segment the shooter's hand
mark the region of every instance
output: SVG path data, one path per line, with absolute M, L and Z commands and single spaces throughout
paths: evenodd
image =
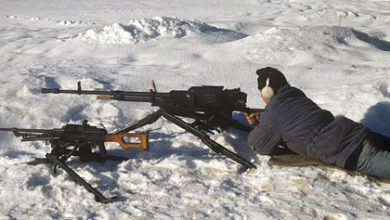
M 256 125 L 258 124 L 260 120 L 260 116 L 259 113 L 255 112 L 257 113 L 252 113 L 248 115 L 247 113 L 243 113 L 246 115 L 246 118 L 249 124 L 252 125 Z

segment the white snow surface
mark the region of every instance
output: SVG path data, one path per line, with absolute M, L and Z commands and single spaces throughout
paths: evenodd
M 247 93 L 249 107 L 264 107 L 257 90 L 255 70 L 259 68 L 273 66 L 283 71 L 292 85 L 298 87 L 323 108 L 362 123 L 374 130 L 390 137 L 390 0 L 255 0 L 131 1 L 118 0 L 110 1 L 66 1 L 50 0 L 16 1 L 0 0 L 0 127 L 41 128 L 58 128 L 67 123 L 79 123 L 86 118 L 93 126 L 103 124 L 110 132 L 157 110 L 148 103 L 129 103 L 97 100 L 92 96 L 40 94 L 41 87 L 76 89 L 76 82 L 81 81 L 84 89 L 149 91 L 153 79 L 156 83 L 158 91 L 185 90 L 192 86 L 209 85 L 222 85 L 226 88 L 238 88 Z M 118 196 L 117 200 L 106 205 L 95 201 L 93 195 L 77 184 L 61 169 L 53 176 L 52 167 L 47 165 L 30 166 L 24 163 L 50 152 L 50 146 L 42 142 L 22 142 L 11 133 L 0 132 L 0 219 L 390 219 L 390 185 L 374 182 L 361 175 L 353 176 L 338 169 L 322 167 L 280 167 L 267 165 L 269 157 L 256 155 L 247 145 L 247 133 L 232 128 L 211 136 L 214 140 L 255 163 L 258 168 L 243 172 L 240 165 L 229 159 L 213 152 L 198 139 L 168 121 L 160 119 L 156 123 L 140 128 L 138 132 L 154 129 L 150 134 L 150 153 L 134 150 L 123 152 L 116 143 L 106 143 L 109 153 L 132 158 L 125 162 L 83 163 L 74 158 L 69 161 L 68 165 L 106 196 Z M 236 113 L 235 118 L 244 122 L 244 115 Z

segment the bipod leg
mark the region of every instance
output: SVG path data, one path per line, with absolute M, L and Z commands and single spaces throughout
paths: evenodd
M 244 166 L 246 168 L 256 168 L 256 166 L 242 157 L 219 144 L 211 139 L 208 135 L 201 131 L 193 127 L 189 124 L 177 117 L 171 114 L 164 111 L 161 111 L 161 115 L 168 120 L 172 122 L 182 128 L 201 139 L 204 144 L 205 144 L 216 153 L 221 153 Z
M 146 117 L 140 120 L 125 126 L 126 127 L 124 127 L 113 132 L 112 134 L 127 133 L 140 127 L 144 126 L 148 124 L 152 124 L 153 123 L 161 117 L 161 110 L 159 110 L 155 112 L 146 116 Z
M 89 184 L 75 172 L 63 162 L 54 155 L 52 154 L 46 154 L 46 157 L 56 165 L 62 168 L 63 169 L 73 178 L 81 185 L 85 187 L 87 190 L 95 195 L 95 199 L 99 202 L 106 203 L 110 202 L 112 199 L 113 198 L 107 198 L 105 197 L 98 191 Z
M 65 150 L 64 154 L 61 154 L 63 155 L 56 157 L 58 156 L 55 156 L 57 159 L 59 161 L 64 164 L 65 164 L 66 160 L 68 160 L 71 156 L 75 154 L 76 151 L 77 153 L 77 151 L 79 147 L 80 146 L 74 146 L 74 148 L 73 149 L 68 151 L 69 150 Z M 53 173 L 56 174 L 57 170 L 58 164 L 54 163 Z M 52 152 L 52 153 L 48 154 L 51 155 L 58 155 L 56 154 Z M 47 155 L 46 156 L 48 159 Z M 65 153 L 66 151 L 66 155 Z M 50 161 L 50 158 L 49 159 Z

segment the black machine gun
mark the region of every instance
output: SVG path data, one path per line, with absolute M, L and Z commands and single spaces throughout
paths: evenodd
M 257 168 L 253 164 L 235 153 L 227 149 L 211 139 L 206 133 L 212 130 L 225 129 L 231 126 L 247 131 L 251 131 L 251 128 L 236 121 L 232 116 L 233 112 L 237 111 L 249 113 L 263 111 L 263 109 L 253 109 L 246 107 L 246 102 L 247 94 L 240 91 L 240 88 L 232 89 L 223 89 L 223 86 L 204 86 L 192 87 L 187 90 L 173 90 L 167 93 L 157 92 L 153 82 L 153 89 L 148 92 L 108 91 L 82 90 L 80 81 L 79 81 L 77 90 L 63 90 L 56 88 L 52 89 L 46 88 L 42 88 L 41 92 L 58 94 L 63 93 L 67 94 L 92 95 L 98 95 L 96 99 L 103 100 L 113 100 L 135 102 L 149 102 L 154 106 L 159 107 L 159 110 L 149 115 L 142 119 L 115 131 L 114 134 L 126 133 L 138 128 L 155 122 L 158 118 L 163 117 L 201 139 L 203 143 L 217 153 L 221 153 L 248 168 Z M 188 123 L 178 117 L 184 117 L 193 119 L 193 123 Z
M 21 141 L 46 141 L 50 143 L 52 148 L 51 152 L 46 154 L 45 158 L 39 158 L 27 163 L 33 165 L 44 163 L 49 164 L 54 164 L 54 173 L 56 173 L 57 166 L 62 168 L 64 170 L 73 178 L 90 192 L 94 194 L 97 201 L 105 203 L 110 202 L 112 198 L 106 198 L 98 191 L 83 179 L 68 166 L 64 163 L 72 156 L 79 156 L 80 160 L 85 162 L 92 161 L 103 162 L 107 160 L 123 161 L 129 159 L 123 157 L 108 155 L 104 143 L 107 142 L 116 142 L 120 144 L 124 151 L 130 148 L 138 148 L 146 152 L 149 150 L 148 141 L 148 133 L 132 133 L 110 134 L 103 128 L 98 128 L 94 126 L 90 126 L 85 120 L 82 124 L 67 124 L 61 128 L 49 129 L 30 129 L 8 128 L 0 128 L 0 131 L 12 131 L 16 137 L 22 137 Z M 97 152 L 93 152 L 93 148 L 97 148 L 100 150 Z

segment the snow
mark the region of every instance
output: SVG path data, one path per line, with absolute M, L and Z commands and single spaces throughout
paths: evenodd
M 110 132 L 137 120 L 156 110 L 147 103 L 129 103 L 97 100 L 92 96 L 40 94 L 41 87 L 75 89 L 77 81 L 81 81 L 84 89 L 149 91 L 153 79 L 156 83 L 158 91 L 185 90 L 192 86 L 221 85 L 230 89 L 239 87 L 248 94 L 248 106 L 253 107 L 264 107 L 257 90 L 255 70 L 262 67 L 272 66 L 281 70 L 293 86 L 297 86 L 322 107 L 338 115 L 342 114 L 390 137 L 390 0 L 319 1 L 307 0 L 264 0 L 126 1 L 122 0 L 106 1 L 41 1 L 12 1 L 0 0 L 0 116 L 0 127 L 43 128 L 58 128 L 67 123 L 79 123 L 86 118 L 92 126 L 103 124 Z M 76 159 L 69 161 L 69 166 L 106 196 L 119 196 L 115 202 L 107 204 L 96 203 L 93 196 L 61 170 L 53 176 L 51 167 L 46 165 L 31 166 L 24 163 L 51 151 L 44 142 L 22 142 L 11 133 L 0 132 L 0 219 L 255 219 L 388 219 L 390 215 L 390 185 L 378 183 L 360 175 L 352 175 L 338 169 L 323 167 L 280 167 L 267 165 L 269 157 L 253 154 L 247 145 L 247 133 L 233 129 L 211 135 L 214 140 L 255 163 L 258 168 L 244 172 L 237 163 L 211 151 L 198 139 L 168 121 L 160 119 L 156 123 L 140 128 L 139 132 L 154 129 L 150 135 L 150 153 L 134 150 L 123 152 L 116 143 L 105 143 L 110 153 L 132 158 L 127 162 L 81 163 Z M 243 121 L 243 115 L 236 113 L 233 117 Z

